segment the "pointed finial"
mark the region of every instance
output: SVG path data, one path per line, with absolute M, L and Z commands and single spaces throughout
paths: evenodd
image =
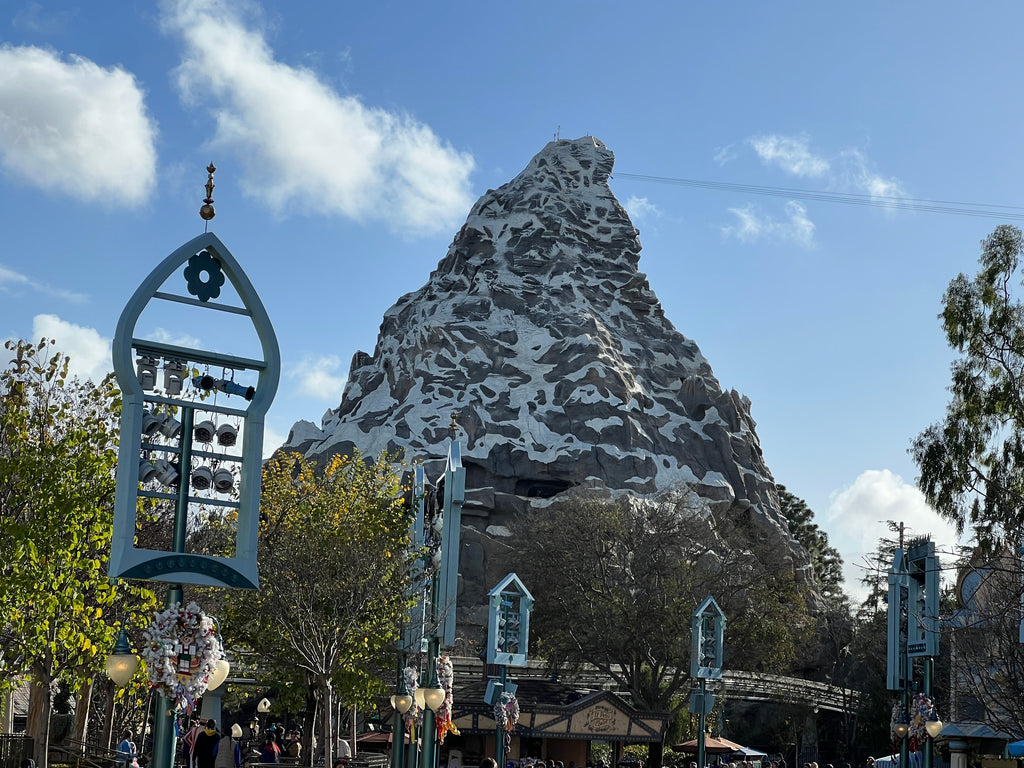
M 204 200 L 199 212 L 200 216 L 204 221 L 208 222 L 214 218 L 216 214 L 213 204 L 214 201 L 212 197 L 213 190 L 215 186 L 213 179 L 216 168 L 212 162 L 206 168 L 208 175 L 208 179 L 205 186 L 206 192 L 206 197 Z
M 459 429 L 459 425 L 457 419 L 457 412 L 452 410 L 450 417 L 450 422 L 449 427 L 450 437 L 454 440 L 457 433 Z

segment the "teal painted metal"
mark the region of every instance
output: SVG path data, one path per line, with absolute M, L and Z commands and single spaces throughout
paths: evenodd
M 534 601 L 532 594 L 515 573 L 510 573 L 499 582 L 489 593 L 487 663 L 508 666 L 524 667 L 528 664 L 529 631 L 530 617 Z M 509 633 L 514 630 L 516 636 L 510 640 Z M 510 645 L 516 649 L 510 651 Z
M 251 588 L 258 587 L 257 546 L 264 421 L 280 380 L 280 353 L 272 324 L 254 287 L 226 246 L 213 233 L 206 233 L 182 245 L 162 261 L 136 290 L 119 317 L 113 345 L 113 365 L 123 397 L 114 526 L 109 572 L 112 577 L 142 578 L 160 581 Z M 143 549 L 134 546 L 139 497 L 166 497 L 162 494 L 140 488 L 140 462 L 150 454 L 178 462 L 178 517 L 187 519 L 196 503 L 238 509 L 238 522 L 234 556 L 223 557 Z M 190 494 L 191 429 L 182 428 L 180 442 L 142 443 L 143 425 L 147 404 L 152 410 L 158 407 L 184 414 L 186 409 L 240 418 L 241 452 L 219 454 L 220 465 L 238 467 L 237 501 L 224 498 L 224 494 L 203 498 Z M 261 359 L 172 345 L 134 335 L 141 314 L 154 301 L 211 311 L 211 323 L 225 314 L 249 316 L 263 353 Z M 177 393 L 166 383 L 175 365 L 218 367 L 256 377 L 252 399 L 232 408 L 204 402 L 185 379 Z M 149 356 L 149 373 L 154 379 L 162 357 L 166 392 L 159 395 L 142 386 L 135 367 L 135 357 Z M 210 302 L 219 293 L 219 277 L 232 286 L 243 307 Z M 180 269 L 195 257 L 210 270 L 192 270 L 192 291 Z
M 909 681 L 910 677 L 907 654 L 908 630 L 909 576 L 904 549 L 896 548 L 893 554 L 893 563 L 888 572 L 887 654 L 887 690 L 903 690 Z
M 410 593 L 414 594 L 418 592 L 418 599 L 414 602 L 404 623 L 402 648 L 405 654 L 413 654 L 421 652 L 422 640 L 425 635 L 425 619 L 424 606 L 425 602 L 423 580 L 424 569 L 422 561 L 418 560 L 411 566 L 409 577 Z M 424 531 L 426 496 L 427 491 L 425 472 L 422 465 L 416 464 L 413 469 L 412 501 L 417 513 L 411 525 L 410 536 L 414 549 L 421 549 L 425 543 Z
M 439 634 L 445 647 L 455 646 L 456 615 L 456 602 L 458 587 L 458 572 L 461 543 L 461 512 L 465 499 L 465 479 L 466 471 L 461 462 L 461 446 L 455 439 L 450 442 L 444 477 L 444 493 L 442 547 L 442 558 L 438 599 L 438 604 L 444 612 Z
M 906 556 L 909 588 L 908 601 L 908 633 L 907 656 L 935 658 L 939 653 L 939 597 L 940 565 L 935 552 L 935 543 L 930 540 L 922 540 L 909 547 Z
M 726 617 L 712 596 L 708 596 L 693 613 L 691 625 L 691 651 L 690 674 L 693 679 L 720 679 L 722 675 L 722 666 Z

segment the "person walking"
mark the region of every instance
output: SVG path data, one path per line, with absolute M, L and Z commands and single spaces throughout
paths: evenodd
M 193 745 L 192 752 L 195 768 L 215 768 L 216 756 L 218 752 L 221 737 L 217 730 L 216 720 L 210 719 L 206 721 L 205 728 L 197 734 Z

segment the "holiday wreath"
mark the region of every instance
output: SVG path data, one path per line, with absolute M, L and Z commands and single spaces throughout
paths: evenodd
M 191 711 L 196 699 L 205 692 L 217 661 L 223 657 L 223 650 L 213 622 L 194 601 L 185 606 L 175 603 L 155 614 L 153 621 L 143 634 L 146 641 L 140 652 L 146 664 L 150 687 L 173 700 L 175 709 Z

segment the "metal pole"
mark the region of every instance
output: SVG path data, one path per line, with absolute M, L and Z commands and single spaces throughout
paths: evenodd
M 162 693 L 158 699 L 155 717 L 154 744 L 153 764 L 154 768 L 173 768 L 176 745 L 174 706 L 176 702 Z M 168 589 L 165 608 L 182 601 L 182 585 L 172 585 Z
M 706 679 L 701 678 L 700 682 L 701 696 L 701 706 L 698 715 L 698 723 L 697 760 L 698 768 L 705 768 L 706 764 L 705 739 L 705 734 L 706 718 L 704 702 L 706 695 Z
M 192 407 L 181 406 L 181 450 L 178 467 L 179 477 L 178 495 L 176 501 L 173 534 L 173 551 L 177 553 L 185 553 L 187 526 L 188 502 L 190 476 L 189 468 L 191 461 L 194 412 Z M 174 708 L 176 701 L 162 693 L 158 700 L 158 710 L 155 717 L 154 746 L 153 768 L 173 768 L 176 746 L 175 721 Z M 181 603 L 183 599 L 183 589 L 180 584 L 169 586 L 164 608 Z
M 394 715 L 394 720 L 392 736 L 392 758 L 391 762 L 392 768 L 404 768 L 405 752 L 405 738 L 404 715 L 396 709 Z M 407 695 L 408 692 L 405 683 L 404 669 L 406 662 L 404 653 L 399 655 L 397 690 L 397 695 Z
M 505 731 L 500 725 L 496 725 L 496 733 L 495 758 L 498 768 L 504 768 L 506 760 L 506 754 Z M 501 691 L 504 692 L 505 688 L 507 668 L 503 663 L 500 667 L 500 675 Z M 497 706 L 501 706 L 500 695 Z M 508 623 L 506 620 L 506 628 Z
M 424 709 L 422 740 L 423 744 L 420 768 L 437 768 L 437 730 L 436 713 L 426 705 Z M 439 641 L 435 636 L 430 638 L 427 663 L 428 667 L 428 676 L 427 688 L 438 688 L 438 683 L 436 669 L 436 663 L 438 655 Z M 436 583 L 432 590 L 436 593 Z
M 932 678 L 934 661 L 932 657 L 925 657 L 923 660 L 923 694 L 931 699 L 932 690 Z M 933 764 L 933 754 L 934 740 L 929 734 L 925 739 L 925 743 L 923 749 L 923 768 L 932 768 Z
M 900 749 L 899 768 L 909 768 L 909 734 L 901 739 Z M 909 714 L 909 679 L 903 689 L 902 693 L 903 711 Z

